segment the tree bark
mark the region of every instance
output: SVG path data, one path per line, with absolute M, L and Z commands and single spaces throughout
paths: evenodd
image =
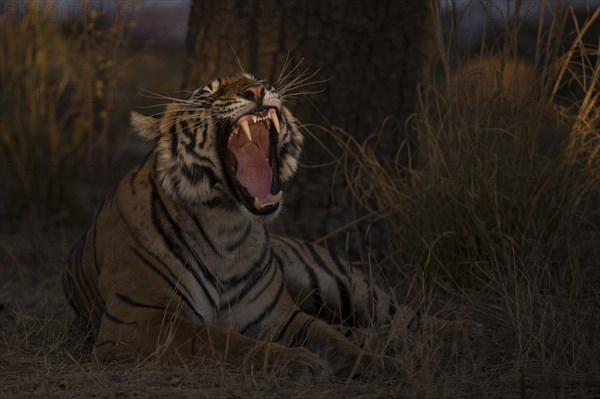
M 406 120 L 415 110 L 418 88 L 429 74 L 432 59 L 436 0 L 384 1 L 344 0 L 314 1 L 194 0 L 191 9 L 187 41 L 188 55 L 183 89 L 192 90 L 217 77 L 244 70 L 256 76 L 273 81 L 277 79 L 289 53 L 293 67 L 303 60 L 298 69 L 319 70 L 314 80 L 328 80 L 298 91 L 324 91 L 318 94 L 298 96 L 291 108 L 303 123 L 339 126 L 361 141 L 372 135 L 378 135 L 376 152 L 382 159 L 394 157 L 407 137 Z M 285 204 L 282 223 L 278 225 L 284 232 L 314 240 L 340 228 L 352 221 L 351 201 L 344 197 L 342 176 L 335 176 L 331 156 L 313 137 L 306 137 L 304 164 L 296 178 L 284 192 Z M 318 139 L 339 153 L 330 137 L 320 129 L 311 129 Z M 331 165 L 315 167 L 327 163 Z

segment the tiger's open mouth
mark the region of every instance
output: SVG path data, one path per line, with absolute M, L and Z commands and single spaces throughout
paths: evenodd
M 225 152 L 224 163 L 232 185 L 246 207 L 253 213 L 263 215 L 274 212 L 278 208 L 283 194 L 279 187 L 277 147 L 277 138 L 280 128 L 276 111 L 273 107 L 266 109 L 261 109 L 243 116 L 238 119 L 228 137 Z

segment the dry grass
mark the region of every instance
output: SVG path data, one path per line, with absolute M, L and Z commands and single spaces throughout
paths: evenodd
M 71 182 L 94 170 L 103 171 L 97 177 L 105 177 L 109 163 L 117 158 L 120 149 L 111 131 L 123 93 L 119 93 L 118 79 L 127 63 L 124 52 L 128 32 L 134 27 L 118 7 L 110 16 L 98 14 L 98 4 L 83 1 L 70 3 L 70 7 L 30 0 L 26 2 L 8 2 L 3 8 L 2 22 L 0 72 L 2 79 L 2 101 L 0 125 L 0 149 L 3 184 L 0 214 L 11 219 L 33 211 L 44 217 L 64 213 L 64 206 L 77 209 L 77 204 L 72 201 Z
M 149 363 L 133 366 L 95 362 L 87 337 L 74 327 L 60 287 L 64 253 L 80 231 L 80 226 L 56 228 L 39 219 L 26 219 L 20 226 L 0 235 L 0 398 L 91 397 L 114 398 L 145 397 L 334 398 L 417 397 L 600 397 L 600 356 L 599 231 L 600 147 L 598 103 L 600 64 L 590 54 L 597 52 L 576 41 L 571 49 L 562 50 L 558 42 L 564 21 L 570 14 L 557 14 L 549 31 L 539 31 L 539 48 L 533 60 L 525 62 L 515 58 L 518 23 L 505 27 L 510 34 L 494 49 L 485 49 L 462 69 L 453 49 L 440 45 L 442 74 L 421 100 L 421 111 L 412 124 L 420 140 L 414 166 L 380 161 L 364 143 L 356 143 L 347 132 L 330 131 L 346 151 L 340 165 L 362 214 L 387 220 L 391 233 L 385 257 L 368 259 L 374 267 L 383 268 L 400 301 L 445 319 L 470 318 L 484 323 L 486 336 L 476 341 L 426 330 L 416 338 L 413 348 L 404 348 L 396 355 L 406 364 L 407 382 L 385 377 L 348 381 L 329 379 L 313 383 L 299 382 L 274 374 L 235 371 L 215 362 L 193 370 L 186 366 Z M 73 177 L 60 165 L 92 159 L 106 163 L 112 105 L 103 97 L 69 97 L 67 103 L 38 101 L 20 93 L 2 106 L 2 160 L 10 162 L 9 185 L 3 187 L 3 213 L 15 217 L 21 208 L 15 199 L 25 198 L 21 207 L 47 205 L 61 197 L 51 197 Z M 65 43 L 55 27 L 39 26 L 28 20 L 11 22 L 2 32 L 2 81 L 19 81 L 23 89 L 73 81 L 113 84 L 119 72 L 114 66 L 123 32 L 85 27 Z M 46 177 L 23 174 L 33 165 L 43 165 L 53 177 L 54 189 L 40 183 Z M 579 98 L 558 98 L 576 87 Z M 599 21 L 595 15 L 580 31 Z M 528 70 L 513 79 L 523 65 Z
M 340 164 L 360 213 L 386 221 L 393 236 L 389 237 L 383 268 L 408 300 L 445 317 L 470 317 L 485 324 L 487 340 L 485 353 L 471 363 L 443 370 L 432 379 L 422 380 L 423 386 L 438 386 L 450 375 L 464 377 L 464 385 L 497 396 L 564 396 L 597 397 L 600 393 L 600 344 L 597 339 L 600 326 L 599 264 L 600 160 L 600 64 L 597 47 L 590 48 L 577 39 L 565 50 L 560 47 L 564 22 L 573 17 L 567 10 L 556 14 L 550 30 L 538 32 L 538 49 L 532 61 L 516 59 L 519 19 L 505 27 L 507 34 L 493 49 L 483 48 L 475 60 L 464 60 L 451 48 L 440 42 L 440 73 L 431 89 L 422 96 L 420 113 L 412 121 L 418 144 L 412 166 L 380 159 L 365 144 L 357 142 L 349 133 L 334 129 L 331 133 L 346 152 Z M 599 21 L 599 9 L 583 25 L 576 25 L 578 37 Z M 435 353 L 423 353 L 423 360 L 436 364 Z

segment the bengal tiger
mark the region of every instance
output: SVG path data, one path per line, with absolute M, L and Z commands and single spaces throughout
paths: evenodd
M 273 368 L 285 365 L 294 373 L 356 375 L 368 370 L 401 369 L 397 361 L 364 350 L 332 327 L 332 323 L 354 326 L 381 325 L 400 316 L 407 330 L 419 324 L 419 315 L 404 307 L 396 306 L 390 295 L 370 281 L 365 274 L 325 248 L 297 240 L 269 235 L 268 224 L 279 213 L 283 199 L 283 185 L 297 170 L 303 139 L 298 122 L 284 103 L 285 97 L 271 84 L 245 73 L 217 79 L 194 92 L 189 99 L 170 103 L 160 118 L 132 113 L 131 119 L 135 132 L 157 144 L 144 161 L 128 173 L 109 194 L 86 233 L 71 248 L 63 277 L 64 292 L 81 320 L 93 329 L 95 355 L 102 360 L 135 360 L 153 358 L 201 360 L 214 357 L 238 366 L 249 364 L 256 368 Z

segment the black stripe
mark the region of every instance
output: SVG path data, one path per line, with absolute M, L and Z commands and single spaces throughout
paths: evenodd
M 268 280 L 259 291 L 255 293 L 252 297 L 248 298 L 248 303 L 252 303 L 253 302 L 263 294 L 266 290 L 272 284 L 275 279 L 275 277 L 279 268 L 275 266 L 270 267 L 273 271 L 271 276 Z M 246 294 L 244 292 L 244 295 L 240 294 L 240 298 L 244 298 L 242 297 Z M 268 261 L 269 264 L 271 261 L 271 257 Z
M 333 276 L 334 274 L 323 259 L 321 257 L 318 253 L 313 244 L 309 243 L 307 243 L 295 240 L 298 244 L 302 245 L 306 248 L 313 259 L 320 268 L 325 271 L 328 275 Z
M 355 314 L 352 308 L 351 296 L 349 292 L 348 288 L 340 278 L 336 274 L 335 279 L 339 294 L 340 306 L 339 312 L 341 312 L 340 316 L 343 323 L 347 324 L 350 326 L 356 326 Z
M 79 315 L 85 317 L 89 317 L 97 310 L 101 312 L 104 310 L 104 306 L 99 308 L 101 309 L 95 309 L 96 299 L 95 295 L 92 292 L 92 290 L 87 280 L 81 278 L 81 274 L 78 274 L 78 278 L 75 284 L 79 294 L 79 299 L 83 299 L 82 308 L 85 311 Z
M 275 342 L 280 342 L 281 339 L 284 335 L 294 319 L 299 314 L 304 313 L 299 309 L 298 309 L 292 313 L 288 319 L 280 329 L 277 335 L 273 340 Z
M 186 120 L 181 120 L 179 121 L 182 131 L 186 137 L 195 142 L 195 136 L 191 131 L 189 127 L 189 125 Z M 182 115 L 178 115 L 178 120 L 181 116 Z
M 189 298 L 185 297 L 183 292 L 178 288 L 177 278 L 171 269 L 153 253 L 146 248 L 140 245 L 141 248 L 151 256 L 153 257 L 154 261 L 159 263 L 169 272 L 170 278 L 163 272 L 159 269 L 147 258 L 141 253 L 138 249 L 131 246 L 127 247 L 143 262 L 143 264 L 149 268 L 161 277 L 164 281 L 168 283 L 172 290 L 180 296 L 183 301 L 187 304 L 193 309 L 192 303 L 190 299 L 192 295 L 188 288 L 182 285 L 181 286 L 185 292 L 185 294 L 189 296 Z M 136 243 L 140 244 L 139 242 Z
M 282 274 L 285 278 L 285 274 L 282 262 L 283 262 L 280 256 L 274 251 L 272 251 L 274 257 L 277 263 L 277 267 L 279 268 L 282 273 Z
M 311 265 L 306 262 L 301 256 L 297 249 L 293 247 L 290 243 L 286 241 L 280 240 L 280 242 L 287 246 L 293 253 L 296 257 L 297 261 L 303 265 L 306 272 L 308 276 L 309 282 L 309 288 L 308 292 L 311 293 L 311 300 L 314 305 L 317 309 L 326 306 L 322 296 L 318 277 Z
M 258 283 L 262 279 L 263 279 L 267 270 L 263 270 L 262 273 L 255 272 L 255 278 L 254 278 L 246 283 L 240 291 L 236 294 L 235 299 L 235 303 L 240 303 L 243 299 Z M 276 274 L 277 268 L 273 267 L 273 272 L 271 277 L 262 290 L 261 290 L 246 301 L 244 301 L 245 305 L 251 303 L 258 298 L 258 297 L 270 283 L 274 278 Z M 225 309 L 229 306 L 233 299 L 225 300 L 221 303 L 219 311 L 223 311 Z M 260 264 L 259 264 L 252 268 L 260 271 Z M 271 260 L 270 256 L 266 263 L 269 264 Z
M 197 255 L 185 238 L 180 227 L 172 217 L 160 195 L 153 179 L 150 179 L 150 182 L 154 196 L 154 200 L 157 200 L 164 214 L 176 235 L 179 240 L 193 257 L 204 276 L 213 286 L 216 286 L 216 279 L 199 257 Z M 185 266 L 188 262 L 182 262 Z M 195 278 L 196 276 L 193 270 L 189 269 L 194 273 Z M 169 242 L 174 244 L 170 239 Z M 177 257 L 181 260 L 183 258 Z
M 351 326 L 355 326 L 355 319 L 351 304 L 351 297 L 347 286 L 343 280 L 336 274 L 332 272 L 323 258 L 319 254 L 313 243 L 303 243 L 316 263 L 330 276 L 334 278 L 337 287 L 340 307 L 340 315 L 341 321 L 350 325 Z
M 102 311 L 105 307 L 104 302 L 100 295 L 97 291 L 97 287 L 96 287 L 90 282 L 88 277 L 84 270 L 83 263 L 79 262 L 75 267 L 76 279 L 75 284 L 79 291 L 80 295 L 90 307 L 88 310 L 91 312 L 95 311 L 94 306 L 96 302 L 96 298 L 98 298 Z M 85 286 L 81 285 L 85 283 Z
M 241 282 L 246 281 L 252 273 L 256 273 L 261 271 L 259 267 L 263 262 L 266 257 L 270 254 L 270 247 L 268 242 L 264 242 L 259 257 L 253 262 L 252 266 L 243 272 L 239 274 L 234 275 L 228 278 L 221 281 L 221 286 L 226 289 L 230 289 L 237 285 Z
M 87 319 L 91 322 L 95 314 L 101 314 L 105 309 L 105 305 L 102 299 L 95 291 L 97 292 L 96 288 L 89 282 L 85 274 L 83 274 L 83 267 L 76 268 L 77 275 L 76 276 L 75 287 L 78 292 L 78 299 L 84 302 L 78 301 L 78 304 L 82 304 L 78 315 Z
M 63 285 L 63 289 L 72 308 L 78 315 L 83 316 L 86 312 L 85 303 L 92 303 L 94 302 L 89 300 L 81 285 L 81 274 L 83 249 L 87 230 L 82 239 L 76 241 L 71 248 L 67 261 L 68 265 L 63 272 L 63 277 L 62 281 Z M 87 279 L 83 281 L 88 285 Z M 83 304 L 81 300 L 85 301 Z
M 165 311 L 166 309 L 167 308 L 161 306 L 153 305 L 146 304 L 132 300 L 131 298 L 123 294 L 117 293 L 115 293 L 115 296 L 123 302 L 131 306 L 136 307 L 140 307 L 154 309 Z
M 245 229 L 238 238 L 228 245 L 225 248 L 227 252 L 233 252 L 237 250 L 249 237 L 250 235 L 250 231 L 252 226 L 251 223 L 247 223 L 247 225 Z
M 211 187 L 215 186 L 216 184 L 221 182 L 221 181 L 216 175 L 213 170 L 208 167 L 204 166 L 199 166 L 199 168 L 204 172 L 202 173 L 206 174 L 209 179 Z
M 284 285 L 283 281 L 282 281 L 278 290 L 272 302 L 265 308 L 261 314 L 245 326 L 240 332 L 241 334 L 245 334 L 249 329 L 259 324 L 270 315 L 270 314 L 279 302 L 284 291 Z
M 178 167 L 179 163 L 175 164 L 172 164 L 171 168 L 170 169 L 170 175 L 173 186 L 173 191 L 175 192 L 179 192 L 180 183 L 182 179 L 182 177 L 180 173 L 179 172 Z
M 129 180 L 129 184 L 131 191 L 133 195 L 136 195 L 137 191 L 135 187 L 135 182 L 139 173 L 146 165 L 154 153 L 154 151 L 150 151 L 146 156 L 142 163 L 132 170 L 131 175 Z M 156 161 L 156 156 L 155 158 L 155 163 Z
M 214 168 L 215 166 L 215 165 L 214 161 L 210 158 L 206 156 L 200 155 L 195 152 L 190 152 L 191 155 L 198 160 L 202 162 L 208 163 L 210 166 Z
M 331 258 L 336 266 L 337 270 L 346 277 L 350 279 L 350 277 L 347 272 L 347 270 L 344 266 L 340 260 L 340 257 L 336 254 L 329 248 L 327 248 L 328 251 Z
M 181 247 L 174 242 L 167 234 L 157 214 L 156 204 L 158 203 L 165 217 L 166 217 L 178 238 L 185 244 L 180 228 L 171 217 L 166 208 L 159 195 L 154 181 L 150 179 L 151 189 L 152 187 L 151 198 L 151 211 L 152 221 L 154 226 L 161 237 L 164 243 L 172 254 L 176 257 L 186 270 L 190 272 L 205 295 L 212 307 L 216 305 L 215 301 L 210 294 L 202 278 L 197 273 L 181 255 L 183 251 Z M 188 248 L 188 252 L 192 254 L 196 259 L 198 261 L 193 252 Z M 204 276 L 211 280 L 210 274 Z M 204 266 L 200 263 L 197 263 L 201 268 Z
M 181 123 L 182 131 L 186 137 L 191 141 L 183 146 L 188 153 L 192 154 L 195 154 L 196 141 L 196 137 L 191 131 L 187 122 L 183 120 L 179 122 Z
M 131 172 L 130 177 L 128 182 L 132 193 L 135 196 L 137 192 L 137 191 L 135 187 L 135 181 L 139 172 L 139 169 L 142 167 L 138 167 Z
M 239 232 L 242 228 L 247 229 L 247 225 L 251 223 L 249 221 L 245 221 L 237 225 L 233 225 L 233 226 L 229 225 L 226 229 L 224 226 L 220 226 L 218 232 L 219 235 L 229 235 L 235 232 Z
M 171 139 L 171 152 L 173 157 L 177 157 L 178 154 L 177 151 L 178 140 L 176 132 L 176 128 L 175 124 L 173 124 L 170 129 Z
M 107 319 L 115 323 L 125 325 L 133 325 L 137 323 L 133 322 L 124 321 L 112 315 L 107 311 L 109 310 L 105 310 L 104 314 Z
M 203 316 L 198 313 L 193 305 L 191 300 L 192 296 L 188 288 L 182 285 L 183 290 L 187 296 L 180 290 L 177 287 L 164 273 L 157 268 L 136 249 L 130 246 L 129 249 L 148 267 L 162 278 L 172 289 L 178 296 L 181 299 L 187 304 L 190 309 L 198 318 L 204 322 Z M 137 245 L 151 255 L 156 262 L 164 267 L 172 277 L 173 281 L 177 281 L 177 278 L 169 266 L 168 266 L 152 252 L 145 248 L 137 234 L 135 233 L 134 229 L 126 219 L 118 203 L 117 204 L 116 208 L 122 221 L 125 225 L 131 238 L 135 241 Z
M 215 245 L 206 232 L 200 220 L 193 214 L 189 214 L 194 222 L 196 227 L 200 233 L 205 242 L 206 242 L 214 253 L 222 257 L 222 256 L 221 252 L 217 249 Z
M 288 141 L 284 143 L 283 144 L 280 151 L 279 152 L 279 157 L 280 159 L 284 159 L 286 155 L 288 155 L 290 152 L 291 141 Z
M 290 344 L 291 347 L 296 347 L 305 345 L 307 332 L 310 327 L 316 320 L 316 319 L 311 317 L 299 328 L 296 335 L 294 339 Z
M 202 201 L 200 205 L 210 208 L 222 208 L 226 210 L 232 210 L 234 211 L 238 209 L 237 203 L 232 199 L 228 197 L 223 196 L 219 196 L 208 200 Z
M 207 125 L 203 120 L 200 125 L 200 127 L 202 131 L 202 138 L 199 144 L 200 149 L 201 148 L 204 148 L 207 138 L 208 134 Z
M 180 167 L 180 169 L 184 177 L 193 184 L 198 184 L 204 177 L 202 170 L 198 167 L 200 166 L 195 164 L 189 165 L 185 164 Z
M 105 208 L 103 207 L 111 206 L 112 204 L 116 193 L 117 185 L 115 185 L 110 189 L 105 198 L 105 200 L 102 207 Z
M 161 271 L 157 268 L 135 248 L 130 247 L 130 249 L 144 264 L 146 266 L 156 273 L 170 286 L 172 290 L 189 308 L 203 324 L 205 320 L 204 317 L 199 313 L 197 311 L 193 305 L 191 299 L 192 295 L 183 285 L 183 287 L 190 298 L 182 293 L 177 284 L 172 281 Z M 171 273 L 173 272 L 167 268 Z M 151 252 L 150 254 L 154 256 Z
M 183 175 L 187 179 L 193 184 L 196 184 L 204 177 L 208 178 L 210 186 L 213 187 L 221 181 L 216 175 L 212 169 L 206 166 L 195 164 L 189 165 L 185 164 L 179 167 Z

